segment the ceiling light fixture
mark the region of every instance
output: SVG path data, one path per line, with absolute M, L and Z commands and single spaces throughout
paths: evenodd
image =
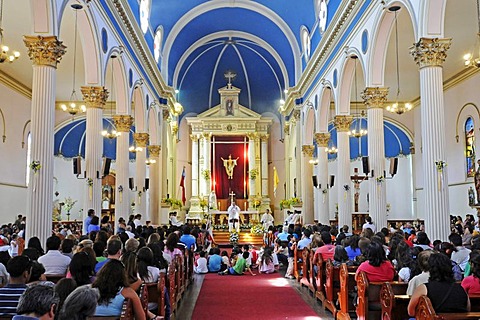
M 0 55 L 0 63 L 6 62 L 7 61 L 11 63 L 12 62 L 20 57 L 20 53 L 17 51 L 12 51 L 11 55 L 9 52 L 9 47 L 4 44 L 4 36 L 3 31 L 4 33 L 3 24 L 3 0 L 1 0 L 0 3 L 0 46 L 1 50 Z
M 399 6 L 393 6 L 387 9 L 391 12 L 394 12 L 395 16 L 395 21 L 394 19 L 395 27 L 395 43 L 396 65 L 397 89 L 395 103 L 386 107 L 386 110 L 390 112 L 399 114 L 400 115 L 411 110 L 413 106 L 409 103 L 404 103 L 404 104 L 397 102 L 400 94 L 400 85 L 399 62 L 399 58 L 398 39 L 398 35 L 397 12 L 402 8 Z
M 76 59 L 77 37 L 77 24 L 78 10 L 82 10 L 83 6 L 79 4 L 72 4 L 71 7 L 75 12 L 75 20 L 74 43 L 73 69 L 72 90 L 68 104 L 62 104 L 61 107 L 62 110 L 72 115 L 72 122 L 74 117 L 77 113 L 86 111 L 86 106 L 82 104 L 83 105 L 77 105 L 78 99 L 75 88 L 76 86 Z
M 116 54 L 112 54 L 110 58 L 112 59 L 111 64 L 111 87 L 110 85 L 111 90 L 110 97 L 111 97 L 110 106 L 110 116 L 113 117 L 113 103 L 114 105 L 113 96 L 114 91 L 113 72 L 113 59 L 114 59 L 118 58 Z M 116 138 L 121 135 L 121 133 L 116 131 L 114 126 L 111 122 L 110 125 L 110 130 L 104 130 L 101 132 L 102 136 L 103 136 L 111 140 Z

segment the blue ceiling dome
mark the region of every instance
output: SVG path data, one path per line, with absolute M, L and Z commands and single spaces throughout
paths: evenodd
M 85 159 L 85 148 L 86 118 L 78 119 L 68 123 L 62 127 L 56 130 L 54 137 L 54 155 L 66 158 L 71 158 L 80 156 Z M 116 139 L 102 138 L 104 139 L 103 148 L 103 156 L 115 160 L 116 158 Z M 114 126 L 112 118 L 103 118 L 103 127 L 105 130 L 109 130 Z M 136 128 L 132 127 L 130 131 L 129 143 L 133 146 L 133 134 Z M 130 160 L 135 159 L 135 154 L 130 153 Z

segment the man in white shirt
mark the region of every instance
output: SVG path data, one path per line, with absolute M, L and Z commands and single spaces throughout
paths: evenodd
M 229 232 L 233 232 L 234 231 L 239 232 L 240 229 L 239 216 L 240 209 L 236 204 L 234 200 L 232 200 L 231 204 L 228 209 L 227 212 L 228 212 Z
M 465 271 L 466 266 L 469 260 L 471 250 L 468 249 L 463 246 L 462 245 L 462 238 L 459 234 L 455 233 L 452 233 L 449 237 L 449 241 L 455 246 L 456 250 L 456 251 L 452 252 L 451 259 L 451 260 L 455 262 L 459 265 L 462 270 L 462 272 Z
M 141 217 L 142 217 L 141 214 L 137 214 L 135 217 L 135 220 L 134 218 L 133 222 L 135 226 L 136 229 L 138 226 L 142 226 Z
M 62 275 L 66 274 L 69 265 L 71 260 L 70 257 L 63 255 L 59 250 L 61 243 L 61 239 L 54 235 L 48 238 L 46 243 L 47 253 L 39 258 L 38 262 L 42 263 L 45 269 L 45 274 Z
M 270 212 L 271 211 L 267 208 L 264 214 L 262 215 L 261 219 L 260 223 L 261 222 L 265 231 L 266 232 L 270 226 L 273 226 L 274 218 Z
M 376 227 L 372 222 L 371 216 L 370 218 L 369 216 L 365 218 L 366 222 L 366 223 L 363 224 L 362 229 L 363 230 L 367 229 L 368 228 L 372 230 L 374 234 L 376 231 Z

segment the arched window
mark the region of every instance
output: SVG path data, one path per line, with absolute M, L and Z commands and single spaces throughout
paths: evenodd
M 27 148 L 26 167 L 26 185 L 28 188 L 29 183 L 31 168 L 30 170 L 31 156 L 31 133 L 28 133 L 27 140 Z
M 140 3 L 140 13 L 139 11 L 140 17 L 140 25 L 143 32 L 144 33 L 146 33 L 149 27 L 149 19 L 151 3 L 151 0 L 141 0 Z
M 310 37 L 308 29 L 304 26 L 302 26 L 300 33 L 302 44 L 302 46 L 304 57 L 307 63 L 310 57 L 311 44 Z
M 161 48 L 163 37 L 163 29 L 161 26 L 157 28 L 154 39 L 154 57 L 156 62 L 158 63 L 161 55 Z
M 474 121 L 472 117 L 468 117 L 465 123 L 465 141 L 466 145 L 465 146 L 466 168 L 467 177 L 475 177 L 475 126 Z

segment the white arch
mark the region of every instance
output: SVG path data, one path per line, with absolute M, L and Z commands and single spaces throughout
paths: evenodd
M 354 77 L 355 65 L 356 65 L 355 61 L 352 57 L 353 55 L 357 55 L 357 59 L 360 64 L 364 76 L 365 74 L 365 64 L 362 58 L 363 57 L 348 51 L 340 72 L 338 89 L 338 102 L 336 105 L 336 113 L 337 115 L 350 113 L 350 99 L 353 79 Z
M 107 59 L 105 66 L 104 75 L 105 73 L 104 79 L 105 77 L 108 66 L 110 59 L 113 64 L 113 71 L 114 75 L 113 78 L 113 85 L 115 90 L 116 108 L 116 112 L 119 114 L 130 114 L 131 110 L 131 104 L 127 102 L 129 101 L 128 97 L 127 78 L 125 64 L 123 55 L 118 47 L 113 47 L 107 54 Z M 111 56 L 116 54 L 117 55 L 116 59 Z
M 295 83 L 301 74 L 301 60 L 298 58 L 302 56 L 296 40 L 295 36 L 283 19 L 276 13 L 267 7 L 255 2 L 247 0 L 235 0 L 235 7 L 249 10 L 261 14 L 276 24 L 279 29 L 283 32 L 289 43 L 292 50 L 292 54 L 294 59 L 295 72 Z M 165 42 L 162 64 L 162 73 L 166 81 L 168 81 L 168 66 L 170 51 L 177 36 L 187 25 L 191 21 L 204 13 L 225 7 L 225 3 L 222 1 L 210 1 L 193 8 L 183 16 L 181 18 L 174 26 L 170 32 Z

